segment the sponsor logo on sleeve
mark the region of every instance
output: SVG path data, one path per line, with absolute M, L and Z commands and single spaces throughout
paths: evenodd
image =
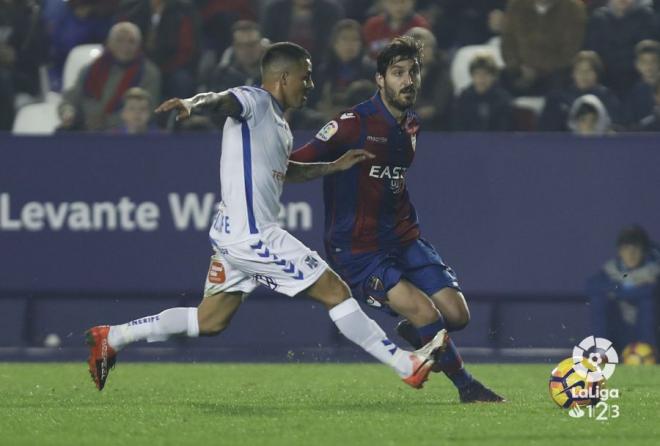
M 339 127 L 337 122 L 333 120 L 329 122 L 316 134 L 316 138 L 322 141 L 326 142 L 337 132 Z

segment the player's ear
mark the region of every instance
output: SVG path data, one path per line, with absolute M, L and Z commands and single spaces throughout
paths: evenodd
M 288 71 L 283 71 L 280 75 L 280 79 L 283 85 L 287 85 L 288 79 L 290 75 Z
M 384 89 L 384 78 L 380 73 L 376 73 L 375 78 L 377 86 L 382 89 L 383 87 Z

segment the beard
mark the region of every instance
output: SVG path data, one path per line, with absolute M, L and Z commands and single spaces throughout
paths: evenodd
M 397 92 L 386 84 L 385 84 L 384 88 L 385 98 L 387 99 L 388 103 L 395 107 L 398 110 L 403 112 L 413 106 L 416 100 L 416 96 L 417 92 L 414 87 L 408 87 Z M 406 99 L 403 95 L 404 92 L 412 92 L 410 99 Z

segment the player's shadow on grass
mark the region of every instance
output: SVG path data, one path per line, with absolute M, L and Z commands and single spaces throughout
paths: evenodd
M 391 414 L 394 411 L 399 411 L 404 403 L 401 401 L 389 401 L 362 403 L 352 403 L 348 401 L 331 403 L 317 402 L 299 402 L 295 404 L 286 403 L 273 405 L 273 404 L 253 404 L 207 403 L 202 402 L 196 403 L 192 403 L 191 407 L 205 413 L 228 416 L 279 416 L 284 412 L 296 411 L 297 412 L 313 410 L 324 411 L 353 412 L 358 413 L 362 412 Z M 415 402 L 416 408 L 427 407 L 430 409 L 445 406 L 456 405 L 456 402 L 440 401 L 430 401 L 428 402 Z

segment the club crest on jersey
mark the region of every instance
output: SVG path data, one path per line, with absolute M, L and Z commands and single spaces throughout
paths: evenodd
M 337 132 L 339 127 L 337 122 L 333 120 L 329 122 L 316 134 L 316 138 L 322 141 L 326 142 Z
M 313 257 L 310 255 L 309 255 L 305 257 L 304 261 L 309 268 L 311 269 L 315 269 L 318 265 L 319 264 L 318 260 Z

